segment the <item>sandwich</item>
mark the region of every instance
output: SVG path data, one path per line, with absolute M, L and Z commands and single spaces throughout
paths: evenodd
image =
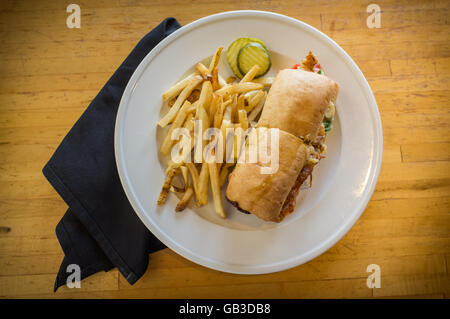
M 242 212 L 250 213 L 266 221 L 279 222 L 295 210 L 296 198 L 301 186 L 311 175 L 314 168 L 326 151 L 325 139 L 326 133 L 331 128 L 334 115 L 334 107 L 338 92 L 338 84 L 324 75 L 318 74 L 305 69 L 284 69 L 278 73 L 270 89 L 261 115 L 256 128 L 274 128 L 279 129 L 279 168 L 274 174 L 263 174 L 260 169 L 263 164 L 259 161 L 255 163 L 238 163 L 229 177 L 225 198 Z M 314 57 L 310 52 L 309 57 Z
M 274 174 L 263 174 L 260 169 L 270 163 L 264 163 L 258 158 L 257 163 L 249 163 L 246 161 L 242 163 L 238 163 L 228 178 L 228 186 L 226 192 L 226 197 L 236 208 L 245 213 L 251 213 L 264 220 L 276 222 L 280 221 L 282 218 L 281 210 L 290 191 L 295 185 L 297 177 L 304 166 L 307 158 L 307 147 L 300 139 L 287 132 L 279 131 L 279 161 L 278 168 Z M 268 145 L 268 152 L 273 152 L 272 145 Z M 245 150 L 247 154 L 249 150 L 248 144 Z M 248 154 L 244 155 L 248 158 Z
M 288 69 L 284 69 L 279 72 L 274 81 L 267 97 L 258 125 L 259 126 L 271 128 L 278 128 L 294 135 L 300 138 L 306 142 L 314 142 L 318 137 L 324 117 L 330 102 L 335 103 L 338 91 L 337 83 L 325 76 L 304 70 Z

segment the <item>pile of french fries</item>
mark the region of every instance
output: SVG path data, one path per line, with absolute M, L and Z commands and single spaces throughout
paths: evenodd
M 170 128 L 159 150 L 165 156 L 169 155 L 175 142 L 171 138 L 172 132 L 177 128 L 187 128 L 191 135 L 191 141 L 194 134 L 194 121 L 199 120 L 202 124 L 202 130 L 212 127 L 219 129 L 225 133 L 226 129 L 240 127 L 246 132 L 249 127 L 253 127 L 258 116 L 261 112 L 267 95 L 266 88 L 270 87 L 274 78 L 267 78 L 253 79 L 260 69 L 258 65 L 253 66 L 239 82 L 235 77 L 230 77 L 225 80 L 219 75 L 218 64 L 223 48 L 219 47 L 213 56 L 208 67 L 201 63 L 196 64 L 195 72 L 189 75 L 162 94 L 163 100 L 171 108 L 157 124 L 163 128 L 170 124 Z M 194 195 L 198 207 L 208 204 L 209 188 L 209 183 L 211 188 L 215 211 L 221 218 L 226 218 L 226 213 L 223 206 L 221 189 L 235 163 L 208 163 L 204 162 L 197 164 L 188 159 L 176 163 L 170 160 L 166 172 L 166 178 L 158 199 L 158 205 L 164 205 L 169 192 L 180 193 L 181 197 L 175 209 L 178 212 L 183 211 Z M 175 181 L 177 176 L 182 185 L 178 187 Z M 226 145 L 225 141 L 220 145 Z

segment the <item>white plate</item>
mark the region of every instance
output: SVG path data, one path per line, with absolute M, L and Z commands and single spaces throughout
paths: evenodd
M 129 81 L 121 101 L 116 122 L 115 137 L 115 152 L 118 170 L 125 191 L 136 213 L 151 232 L 170 248 L 191 261 L 221 271 L 244 274 L 255 274 L 275 272 L 296 266 L 311 260 L 333 246 L 353 225 L 362 213 L 373 193 L 380 169 L 382 153 L 382 133 L 381 122 L 375 99 L 367 82 L 360 70 L 344 50 L 324 34 L 309 25 L 289 17 L 273 13 L 257 11 L 234 11 L 208 16 L 182 27 L 157 45 L 140 64 Z M 340 90 L 337 102 L 337 117 L 335 125 L 327 140 L 328 150 L 327 156 L 314 171 L 312 188 L 301 192 L 296 210 L 279 224 L 264 222 L 251 215 L 242 214 L 226 203 L 228 218 L 224 221 L 214 213 L 212 204 L 199 209 L 193 205 L 180 214 L 174 212 L 177 200 L 172 193 L 163 207 L 157 207 L 156 203 L 164 178 L 165 165 L 158 154 L 161 133 L 156 124 L 163 113 L 161 94 L 178 80 L 189 69 L 198 62 L 212 55 L 218 46 L 227 47 L 234 39 L 245 36 L 257 37 L 265 42 L 273 58 L 272 75 L 278 70 L 298 63 L 311 50 L 316 54 L 327 75 L 340 84 Z M 222 60 L 221 73 L 229 71 L 227 64 Z

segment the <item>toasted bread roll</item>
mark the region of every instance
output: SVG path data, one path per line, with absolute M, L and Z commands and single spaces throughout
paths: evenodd
M 226 192 L 226 198 L 235 206 L 242 211 L 253 214 L 266 221 L 280 222 L 284 216 L 279 214 L 290 191 L 294 185 L 300 172 L 303 167 L 306 160 L 307 151 L 305 146 L 300 139 L 289 133 L 279 130 L 279 153 L 278 170 L 272 174 L 263 174 L 260 169 L 271 165 L 271 163 L 263 163 L 259 160 L 255 163 L 238 163 L 228 179 L 229 183 Z M 272 145 L 268 142 L 268 153 L 272 152 Z M 249 149 L 248 144 L 246 149 L 247 159 Z
M 326 111 L 330 101 L 335 102 L 338 92 L 338 87 L 337 83 L 325 76 L 297 69 L 284 69 L 279 72 L 274 81 L 266 99 L 265 105 L 257 126 L 264 127 L 277 128 L 290 133 L 307 141 L 315 141 Z

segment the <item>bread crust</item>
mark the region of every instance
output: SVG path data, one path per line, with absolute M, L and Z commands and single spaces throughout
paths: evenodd
M 298 176 L 306 161 L 306 147 L 300 139 L 287 132 L 279 131 L 279 163 L 278 170 L 272 174 L 261 174 L 261 168 L 270 164 L 264 164 L 259 161 L 256 163 L 238 163 L 228 178 L 228 186 L 226 192 L 226 198 L 234 205 L 242 211 L 249 212 L 264 220 L 276 222 L 280 222 L 280 213 L 284 203 Z M 269 153 L 271 149 L 269 145 Z
M 326 111 L 330 101 L 335 101 L 338 93 L 338 84 L 326 76 L 298 69 L 285 69 L 280 71 L 276 77 L 268 94 L 258 125 L 260 127 L 279 128 L 279 129 L 290 133 L 307 141 L 315 141 Z

